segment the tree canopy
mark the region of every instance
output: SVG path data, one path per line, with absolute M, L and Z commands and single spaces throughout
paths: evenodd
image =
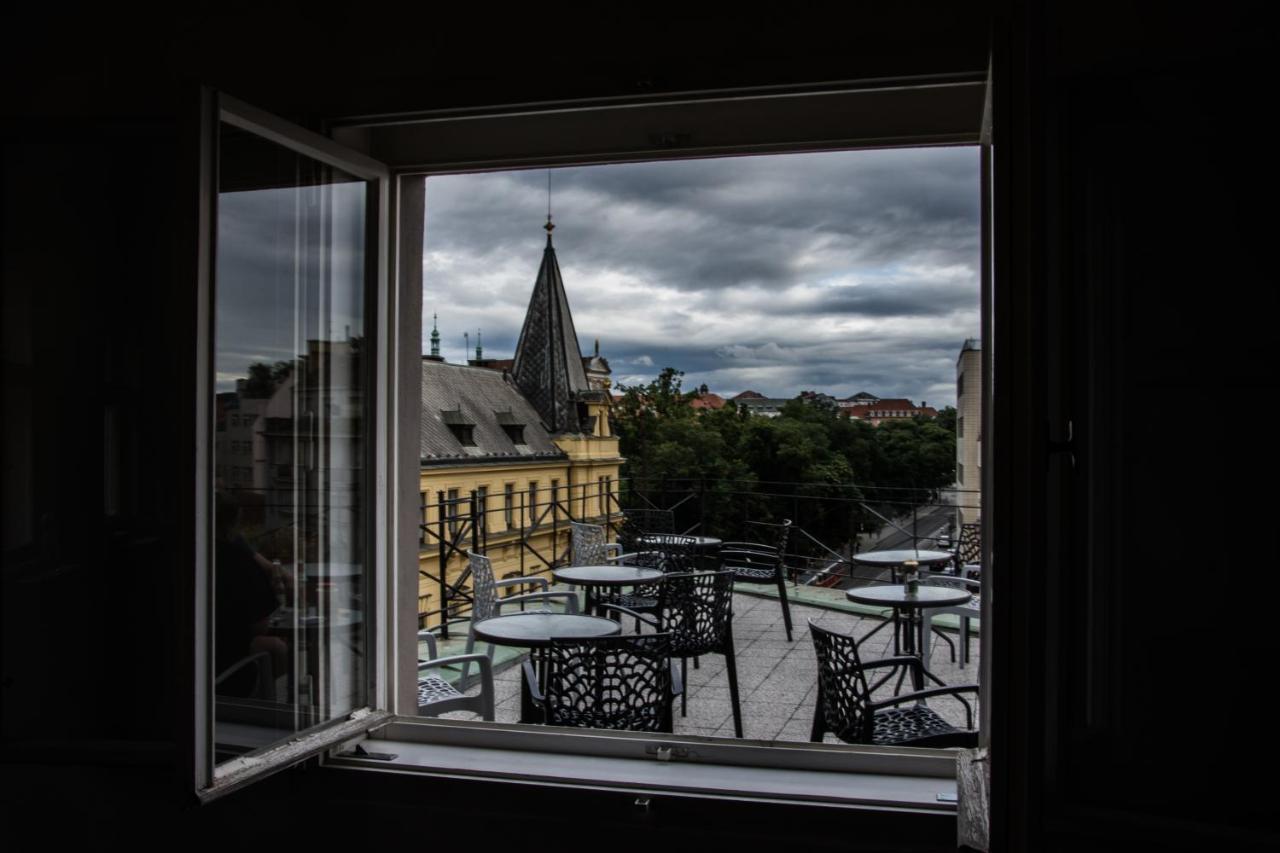
M 884 422 L 880 427 L 841 416 L 838 408 L 820 397 L 801 395 L 785 404 L 776 418 L 753 416 L 730 401 L 721 409 L 695 409 L 690 405 L 697 393 L 681 391 L 682 372 L 667 366 L 651 383 L 619 387 L 623 397 L 613 410 L 613 429 L 620 438 L 628 500 L 639 503 L 647 500 L 665 508 L 677 504 L 681 530 L 700 520 L 703 532 L 747 536 L 743 521 L 775 522 L 787 517 L 829 547 L 838 548 L 875 523 L 871 509 L 890 516 L 937 497 L 937 491 L 955 481 L 954 409 L 935 420 L 924 418 Z

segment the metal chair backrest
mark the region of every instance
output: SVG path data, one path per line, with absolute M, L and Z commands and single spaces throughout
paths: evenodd
M 491 562 L 487 557 L 468 551 L 468 555 L 473 587 L 472 621 L 476 622 L 498 615 L 497 602 L 496 581 Z
M 545 693 L 545 712 L 547 725 L 656 732 L 671 731 L 672 684 L 669 636 L 665 633 L 640 636 L 626 636 L 595 639 L 553 639 L 547 650 L 547 685 Z
M 602 565 L 607 562 L 608 552 L 605 546 L 608 544 L 606 531 L 603 526 L 570 521 L 571 537 L 571 566 Z
M 637 541 L 639 537 L 649 534 L 670 534 L 675 532 L 674 512 L 670 510 L 650 509 L 627 509 L 620 533 L 625 550 L 630 551 L 642 550 Z
M 982 559 L 981 526 L 977 523 L 966 523 L 961 525 L 961 531 L 956 550 L 956 557 L 960 568 L 967 564 L 980 564 Z
M 731 639 L 732 601 L 734 572 L 727 570 L 716 572 L 692 572 L 667 574 L 660 585 L 658 608 L 661 630 L 671 635 L 672 655 L 678 657 L 692 657 L 711 652 L 723 652 Z
M 854 638 L 850 636 L 826 630 L 810 622 L 810 629 L 818 664 L 819 688 L 822 692 L 822 705 L 826 729 L 847 743 L 871 743 L 873 738 L 874 720 L 871 695 Z

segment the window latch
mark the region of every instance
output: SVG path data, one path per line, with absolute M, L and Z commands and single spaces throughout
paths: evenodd
M 645 750 L 646 754 L 654 756 L 659 761 L 664 762 L 668 762 L 674 759 L 687 759 L 691 757 L 696 757 L 698 753 L 690 751 L 688 748 L 681 746 L 675 746 L 668 744 L 660 744 L 656 745 L 647 746 Z
M 1065 425 L 1065 440 L 1055 440 L 1051 432 L 1047 444 L 1048 454 L 1061 453 L 1067 454 L 1070 465 L 1074 469 L 1076 465 L 1073 420 L 1066 420 Z

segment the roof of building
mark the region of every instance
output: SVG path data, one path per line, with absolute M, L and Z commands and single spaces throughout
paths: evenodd
M 517 345 L 511 374 L 516 385 L 537 411 L 543 423 L 553 434 L 578 431 L 580 427 L 577 403 L 580 393 L 591 392 L 551 236 L 552 224 L 547 221 L 548 236 L 543 258 Z
M 422 363 L 422 408 L 420 438 L 420 455 L 422 464 L 527 460 L 562 458 L 565 454 L 552 440 L 537 412 L 505 374 L 494 370 L 435 361 L 424 359 Z M 464 446 L 451 427 L 471 427 L 473 446 Z M 523 426 L 523 444 L 515 444 L 503 426 Z
M 690 400 L 690 407 L 694 409 L 702 409 L 717 410 L 722 408 L 727 404 L 724 398 L 712 392 L 707 392 L 698 394 Z
M 736 400 L 749 399 L 764 399 L 765 396 L 753 390 L 746 390 L 734 396 L 732 399 Z
M 865 392 L 859 392 L 846 398 L 843 398 L 842 402 L 874 402 L 880 399 L 874 395 L 864 391 Z

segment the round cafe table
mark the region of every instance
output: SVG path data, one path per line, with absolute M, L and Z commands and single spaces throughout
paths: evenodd
M 920 549 L 901 549 L 895 550 L 871 551 L 855 554 L 850 558 L 855 564 L 879 568 L 889 568 L 896 581 L 898 571 L 905 562 L 914 561 L 921 567 L 928 567 L 944 565 L 953 562 L 954 556 L 951 552 Z
M 569 566 L 554 569 L 552 575 L 557 581 L 574 586 L 581 586 L 585 588 L 585 611 L 590 614 L 595 613 L 598 606 L 597 587 L 626 587 L 653 583 L 661 580 L 663 573 L 660 569 L 651 567 L 612 564 L 608 565 Z
M 549 645 L 552 638 L 578 638 L 585 639 L 612 636 L 620 633 L 621 625 L 610 619 L 590 615 L 547 612 L 531 612 L 498 616 L 476 622 L 473 627 L 475 639 L 500 645 L 529 648 L 541 686 L 545 689 L 546 670 L 539 650 Z M 522 677 L 521 682 L 521 723 L 540 723 L 529 687 Z
M 931 621 L 925 612 L 930 608 L 952 606 L 967 603 L 972 596 L 967 590 L 920 585 L 914 593 L 909 593 L 904 585 L 855 587 L 846 591 L 846 596 L 850 601 L 863 604 L 893 607 L 896 619 L 899 612 L 904 612 L 908 629 L 904 635 L 903 653 L 919 657 L 926 671 L 929 663 L 923 656 L 926 649 L 927 632 L 931 629 Z

